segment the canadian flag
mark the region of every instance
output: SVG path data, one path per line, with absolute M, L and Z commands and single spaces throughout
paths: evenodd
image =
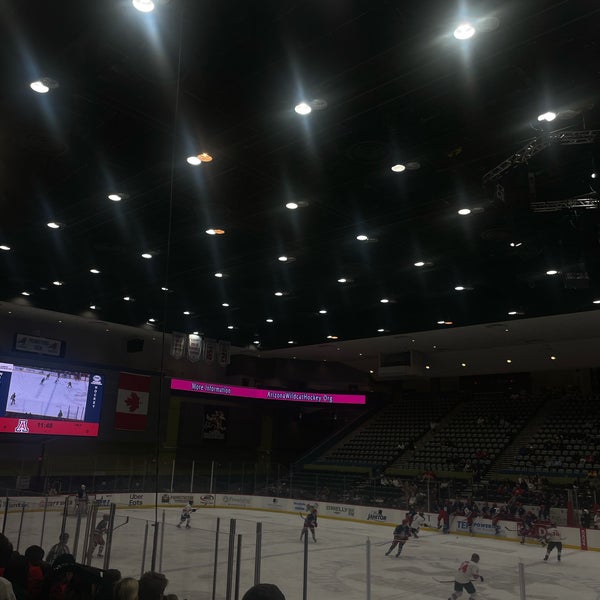
M 149 376 L 126 373 L 121 373 L 119 379 L 119 386 L 116 405 L 115 424 L 115 429 L 139 431 L 145 430 L 147 418 L 149 400 L 150 380 Z

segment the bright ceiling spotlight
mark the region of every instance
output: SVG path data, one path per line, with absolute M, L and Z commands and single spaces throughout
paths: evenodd
M 594 301 L 593 299 L 593 304 L 600 304 L 600 299 L 595 299 Z
M 152 12 L 155 8 L 155 3 L 151 0 L 132 0 L 132 4 L 135 9 L 141 12 L 146 13 Z
M 299 207 L 298 203 L 294 202 L 289 202 L 285 205 L 287 209 L 291 210 L 295 210 L 299 208 Z
M 188 156 L 186 160 L 188 164 L 192 165 L 193 166 L 197 166 L 201 164 L 202 162 L 198 156 Z
M 164 286 L 162 286 L 161 289 L 161 291 L 169 291 L 169 288 Z
M 121 194 L 113 193 L 115 194 L 110 194 L 108 195 L 108 199 L 114 202 L 118 202 L 122 200 L 123 196 Z
M 539 122 L 543 121 L 550 122 L 556 119 L 557 115 L 557 113 L 550 111 L 543 113 L 538 116 L 537 119 Z
M 514 310 L 513 310 L 506 313 L 510 316 L 514 316 L 518 314 L 518 312 Z
M 25 296 L 29 296 L 31 295 L 28 291 L 24 291 L 20 293 L 22 294 L 21 295 Z
M 191 315 L 191 312 L 188 310 L 184 311 L 183 310 L 183 314 L 187 316 Z
M 153 255 L 150 253 L 146 252 L 141 254 L 141 257 L 148 260 L 148 259 L 152 259 Z
M 57 222 L 48 222 L 46 226 L 52 229 L 59 229 L 61 226 L 61 224 Z
M 557 357 L 553 355 L 551 355 L 550 358 L 550 360 L 554 360 L 553 361 L 557 359 Z
M 95 274 L 100 274 L 100 270 L 96 268 L 91 268 L 89 271 L 90 273 Z
M 506 359 L 506 363 L 511 364 L 512 362 L 512 360 L 510 359 Z
M 312 107 L 308 104 L 306 102 L 302 102 L 297 105 L 296 105 L 294 109 L 297 114 L 303 115 L 307 115 L 311 113 L 312 111 Z
M 11 249 L 11 247 L 6 245 L 0 245 L 0 250 L 6 251 L 10 251 Z
M 212 228 L 205 230 L 205 233 L 212 236 L 217 235 L 223 235 L 225 234 L 225 230 L 218 228 L 214 229 Z
M 154 318 L 150 318 L 149 317 L 148 322 L 153 323 L 157 322 L 156 321 L 156 319 Z
M 471 214 L 471 209 L 467 208 L 462 208 L 457 211 L 459 215 L 464 216 Z
M 296 343 L 295 342 L 294 340 L 293 340 L 289 340 L 287 343 L 291 345 Z
M 454 31 L 453 35 L 456 39 L 460 40 L 464 40 L 469 39 L 475 35 L 476 31 L 472 24 L 468 23 L 469 22 L 465 22 L 458 25 Z
M 63 282 L 59 280 L 52 281 L 53 285 L 58 286 L 62 286 L 63 284 Z
M 425 369 L 429 370 L 430 369 L 430 365 L 425 365 Z
M 522 242 L 510 242 L 510 246 L 513 247 L 520 247 L 522 244 Z
M 347 278 L 342 277 L 337 280 L 340 283 L 347 283 Z
M 222 307 L 229 307 L 230 305 L 229 303 L 225 302 L 223 302 L 222 305 Z
M 329 335 L 328 334 L 327 339 L 337 340 L 338 338 L 338 336 L 336 335 Z
M 220 272 L 217 272 L 213 275 L 217 278 L 223 278 L 224 276 L 224 274 Z
M 439 325 L 444 325 L 445 323 L 445 321 L 443 320 L 438 320 L 437 323 Z
M 419 267 L 421 267 L 425 266 L 425 262 L 423 261 L 418 261 L 414 263 L 414 266 Z
M 391 167 L 391 170 L 394 172 L 402 172 L 406 170 L 406 166 L 403 164 L 396 164 Z
M 199 335 L 199 331 L 194 331 L 193 330 L 192 335 Z
M 92 310 L 96 310 L 96 305 L 92 304 L 93 305 L 89 305 L 89 309 Z
M 284 294 L 283 292 L 279 291 L 275 292 L 274 295 L 278 297 L 282 297 Z
M 30 83 L 30 88 L 37 93 L 44 94 L 50 91 L 59 87 L 58 82 L 48 77 L 43 77 L 38 80 L 36 80 Z
M 234 328 L 234 326 L 232 325 L 228 325 L 227 328 L 229 330 L 233 330 Z
M 385 329 L 384 328 L 380 328 L 376 331 L 380 333 L 386 332 L 385 331 Z
M 260 344 L 260 341 L 259 340 L 255 340 L 254 339 L 253 344 L 258 345 Z
M 278 261 L 282 262 L 286 262 L 288 261 L 288 257 L 284 255 L 278 257 Z
M 593 179 L 596 179 L 597 178 L 597 174 L 598 173 L 595 172 L 591 173 L 590 177 Z
M 466 363 L 462 362 L 464 363 L 461 363 L 461 367 L 466 367 L 467 366 Z
M 132 297 L 128 296 L 124 296 L 123 299 L 123 300 L 128 302 L 131 301 L 132 301 Z
M 464 291 L 466 289 L 465 287 L 461 285 L 458 285 L 453 288 L 457 291 Z
M 327 310 L 325 309 L 320 309 L 318 312 L 318 313 L 324 315 L 322 314 L 327 314 Z M 599 302 L 600 304 L 600 301 Z
M 267 318 L 266 321 L 268 323 L 272 323 L 275 321 L 271 318 Z
M 363 234 L 359 234 L 361 235 L 357 235 L 356 238 L 359 241 L 368 241 L 368 236 Z
M 380 298 L 380 303 L 386 304 L 390 302 L 390 300 L 386 298 L 382 298 L 381 300 Z
M 546 275 L 552 276 L 558 274 L 558 270 L 552 269 L 546 271 Z
M 209 154 L 205 152 L 203 152 L 199 154 L 198 153 L 197 158 L 202 162 L 211 162 L 213 161 L 213 157 Z

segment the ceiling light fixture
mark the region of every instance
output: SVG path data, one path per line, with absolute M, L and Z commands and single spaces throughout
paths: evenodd
M 31 295 L 28 291 L 24 291 L 20 293 L 22 294 L 21 295 L 25 296 L 29 296 Z
M 552 276 L 558 274 L 558 270 L 552 269 L 546 271 L 546 275 Z
M 187 163 L 193 166 L 198 166 L 202 164 L 202 162 L 198 156 L 190 156 L 186 158 Z
M 199 335 L 199 331 L 194 331 L 193 330 L 192 335 Z
M 557 113 L 550 111 L 543 113 L 538 116 L 537 119 L 539 122 L 543 121 L 550 122 L 556 119 L 557 115 Z
M 59 87 L 58 82 L 51 78 L 47 77 L 43 77 L 38 80 L 36 80 L 30 83 L 30 88 L 37 93 L 42 94 L 48 93 L 51 90 L 55 89 Z
M 455 291 L 464 291 L 466 289 L 465 286 L 459 285 L 458 285 L 454 287 Z
M 6 251 L 10 251 L 11 249 L 11 247 L 6 245 L 0 245 L 0 250 Z
M 510 359 L 506 359 L 506 363 L 511 364 L 512 362 L 512 360 Z
M 92 310 L 96 310 L 96 305 L 93 305 L 93 304 L 89 306 L 89 309 Z
M 592 179 L 596 179 L 597 178 L 597 174 L 596 172 L 592 172 L 590 176 Z
M 124 295 L 123 300 L 128 302 L 133 300 L 132 299 L 130 296 L 125 296 Z
M 53 285 L 58 286 L 62 286 L 63 284 L 63 282 L 59 280 L 52 281 Z
M 418 261 L 414 263 L 414 266 L 418 267 L 422 267 L 425 266 L 426 263 L 423 261 Z
M 396 164 L 391 167 L 391 170 L 394 172 L 398 172 L 396 173 L 402 172 L 406 170 L 406 166 L 403 164 Z
M 153 323 L 157 322 L 156 321 L 156 319 L 154 318 L 150 318 L 149 317 L 148 322 Z
M 457 211 L 459 215 L 464 216 L 471 214 L 471 209 L 467 208 L 462 208 Z
M 327 310 L 325 309 L 320 309 L 318 312 L 318 313 L 324 315 L 322 314 L 327 314 Z M 600 301 L 599 302 L 600 304 Z
M 595 299 L 594 301 L 593 299 L 593 304 L 600 304 L 600 299 Z
M 429 370 L 430 369 L 430 365 L 425 365 L 425 369 Z
M 286 343 L 291 344 L 295 344 L 295 341 L 293 340 L 288 340 L 288 342 Z
M 259 340 L 255 340 L 254 339 L 253 344 L 258 345 L 260 344 L 260 341 Z
M 199 154 L 198 153 L 197 158 L 202 162 L 211 162 L 213 161 L 213 157 L 209 154 L 205 152 L 203 152 Z
M 297 114 L 303 115 L 307 115 L 311 113 L 312 112 L 312 108 L 309 104 L 305 102 L 300 102 L 302 103 L 297 104 L 294 109 Z
M 513 310 L 506 313 L 510 316 L 514 316 L 518 314 L 518 312 Z
M 284 296 L 284 292 L 278 291 L 274 293 L 275 296 L 280 297 Z
M 229 303 L 225 302 L 223 302 L 222 305 L 222 307 L 229 307 L 230 305 Z
M 366 235 L 362 234 L 358 235 L 357 234 L 356 239 L 359 241 L 368 241 L 369 239 L 370 238 Z
M 162 286 L 161 289 L 161 291 L 169 291 L 169 288 L 164 286 Z
M 380 303 L 386 304 L 390 302 L 391 301 L 387 298 L 382 298 L 381 300 L 380 298 Z
M 135 9 L 141 12 L 146 13 L 152 12 L 155 8 L 155 3 L 151 0 L 132 0 L 132 4 Z
M 183 314 L 187 316 L 191 315 L 191 312 L 188 310 L 184 311 L 183 310 Z
M 550 358 L 550 360 L 554 360 L 553 361 L 557 359 L 557 357 L 553 355 L 551 355 Z
M 234 328 L 234 326 L 232 325 L 228 325 L 227 328 L 229 330 L 233 330 Z
M 60 223 L 51 221 L 47 223 L 47 227 L 51 228 L 52 229 L 58 229 L 62 226 L 61 225 Z
M 100 274 L 100 270 L 96 268 L 91 268 L 89 271 L 90 273 L 95 274 Z
M 344 277 L 337 279 L 338 284 L 339 283 L 347 283 L 348 281 L 348 279 Z
M 338 336 L 336 335 L 329 335 L 328 334 L 327 339 L 337 340 L 338 338 Z
M 459 40 L 465 40 L 469 39 L 475 35 L 476 31 L 472 24 L 466 22 L 463 23 L 459 24 L 456 28 L 453 33 L 454 37 Z
M 216 272 L 215 274 L 214 272 L 214 276 L 217 278 L 223 278 L 224 276 L 224 274 L 220 272 Z
M 522 244 L 522 242 L 510 242 L 510 246 L 513 247 L 520 247 Z
M 268 323 L 272 323 L 275 321 L 271 318 L 267 318 L 266 321 Z
M 289 259 L 289 257 L 288 257 L 284 255 L 278 257 L 278 261 L 283 262 L 287 262 Z
M 141 253 L 141 257 L 145 259 L 152 259 L 153 256 L 152 253 L 145 252 L 147 253 Z
M 384 328 L 380 328 L 376 331 L 380 333 L 386 332 L 385 331 L 385 329 Z
M 461 367 L 466 367 L 467 366 L 466 363 L 462 362 L 464 363 L 461 363 Z
M 295 210 L 299 208 L 299 207 L 298 203 L 294 202 L 289 202 L 287 203 L 286 203 L 285 207 L 290 210 Z
M 122 200 L 122 198 L 123 198 L 121 194 L 114 193 L 108 195 L 108 199 L 114 202 L 118 202 Z

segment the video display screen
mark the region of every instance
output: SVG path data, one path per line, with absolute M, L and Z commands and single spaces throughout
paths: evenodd
M 97 437 L 98 431 L 104 385 L 103 376 L 99 374 L 51 368 L 31 367 L 8 363 L 0 363 L 0 433 L 79 436 Z

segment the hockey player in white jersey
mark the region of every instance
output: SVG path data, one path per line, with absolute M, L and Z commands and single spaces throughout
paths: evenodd
M 474 580 L 484 581 L 483 577 L 479 574 L 479 569 L 478 565 L 480 558 L 478 554 L 473 553 L 470 560 L 465 561 L 461 564 L 455 577 L 454 586 L 454 591 L 448 600 L 456 600 L 462 595 L 463 589 L 469 593 L 469 600 L 474 600 L 476 597 L 476 590 L 473 584 Z
M 185 522 L 185 528 L 191 528 L 190 523 L 191 517 L 191 513 L 197 510 L 193 508 L 191 500 L 187 505 L 183 507 L 180 517 L 180 521 L 177 525 L 177 528 L 181 528 L 181 527 Z
M 561 534 L 554 523 L 551 523 L 550 527 L 546 531 L 545 539 L 547 543 L 546 554 L 543 560 L 547 561 L 552 550 L 555 548 L 557 549 L 557 560 L 561 562 L 562 545 Z
M 413 516 L 410 525 L 410 530 L 412 535 L 415 539 L 419 539 L 418 533 L 421 527 L 425 521 L 425 517 L 423 512 L 420 512 Z

